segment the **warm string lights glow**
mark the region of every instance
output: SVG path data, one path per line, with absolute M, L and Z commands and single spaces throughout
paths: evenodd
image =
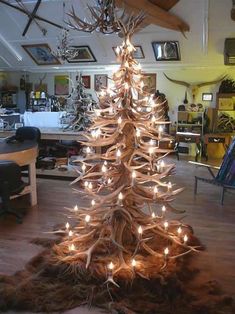
M 185 226 L 181 227 L 180 223 L 176 226 L 168 213 L 173 207 L 167 204 L 181 189 L 174 190 L 174 184 L 165 179 L 173 173 L 174 165 L 169 164 L 162 158 L 169 153 L 169 149 L 160 149 L 162 141 L 167 141 L 170 137 L 165 133 L 164 122 L 162 114 L 164 106 L 157 98 L 144 91 L 144 82 L 140 64 L 133 59 L 132 53 L 135 49 L 127 34 L 121 46 L 116 48 L 116 52 L 121 64 L 120 68 L 113 76 L 114 85 L 108 89 L 103 89 L 98 93 L 100 109 L 96 109 L 93 115 L 94 121 L 82 144 L 86 146 L 81 164 L 79 187 L 85 188 L 85 197 L 89 200 L 88 207 L 75 206 L 74 211 L 80 222 L 78 232 L 70 230 L 70 226 L 66 222 L 66 248 L 69 248 L 70 256 L 74 250 L 82 257 L 79 261 L 85 263 L 87 269 L 95 263 L 91 256 L 95 256 L 97 261 L 102 255 L 102 266 L 108 275 L 107 281 L 115 285 L 116 278 L 120 269 L 129 267 L 135 275 L 142 272 L 142 259 L 138 256 L 143 254 L 145 261 L 145 271 L 151 275 L 151 266 L 148 270 L 149 257 L 154 256 L 159 271 L 174 258 L 181 254 L 194 249 L 190 245 L 190 231 Z M 84 239 L 79 252 L 79 246 L 75 247 L 75 235 L 80 234 Z M 143 207 L 147 203 L 149 207 L 149 214 L 145 213 Z M 179 250 L 175 250 L 173 246 L 179 246 Z M 98 142 L 101 148 L 97 153 Z M 128 240 L 132 238 L 132 245 Z M 91 162 L 94 153 L 95 157 Z

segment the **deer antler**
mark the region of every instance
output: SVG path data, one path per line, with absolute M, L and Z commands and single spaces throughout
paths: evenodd
M 188 88 L 191 87 L 191 84 L 188 83 L 183 81 L 177 80 L 172 79 L 168 77 L 165 73 L 163 73 L 166 78 L 170 81 L 177 84 L 185 86 Z

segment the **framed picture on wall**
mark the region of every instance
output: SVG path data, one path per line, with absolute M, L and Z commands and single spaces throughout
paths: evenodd
M 213 93 L 202 93 L 202 101 L 212 101 L 213 99 Z
M 67 75 L 59 75 L 54 77 L 54 87 L 55 95 L 61 96 L 64 95 L 68 95 L 69 93 L 69 76 Z
M 179 43 L 178 41 L 159 41 L 157 42 L 152 42 L 152 46 L 153 48 L 156 61 L 178 61 L 180 60 Z
M 157 77 L 156 73 L 144 73 L 143 76 L 143 80 L 144 84 L 143 91 L 144 91 L 151 94 L 155 92 L 157 88 L 156 87 L 157 81 L 156 83 Z
M 75 51 L 76 51 L 76 55 L 72 58 L 67 58 L 67 60 L 69 63 L 73 63 L 90 62 L 95 62 L 97 61 L 94 55 L 89 46 L 74 46 L 70 47 Z
M 26 45 L 22 45 L 23 48 L 27 53 L 34 61 L 37 65 L 41 66 L 42 65 L 53 65 L 60 64 L 60 62 L 58 58 L 57 58 L 51 53 L 51 49 L 48 44 L 44 43 L 46 44 L 36 44 Z
M 107 88 L 108 86 L 108 76 L 105 74 L 96 74 L 94 77 L 94 87 L 95 91 L 99 91 L 104 88 Z
M 86 89 L 90 89 L 91 87 L 91 77 L 88 75 L 83 75 L 82 77 L 82 81 L 84 85 L 84 86 Z

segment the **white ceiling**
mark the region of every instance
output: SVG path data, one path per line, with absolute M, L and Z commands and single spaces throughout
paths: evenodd
M 232 0 L 181 0 L 170 10 L 190 25 L 190 32 L 186 34 L 187 39 L 179 32 L 164 29 L 155 25 L 150 25 L 133 37 L 133 43 L 142 46 L 144 52 L 145 58 L 140 60 L 142 65 L 147 69 L 151 69 L 156 66 L 159 68 L 198 67 L 224 67 L 223 62 L 223 53 L 224 39 L 227 37 L 235 37 L 235 22 L 231 20 L 230 13 L 232 6 Z M 25 37 L 22 37 L 23 30 L 28 21 L 28 17 L 12 8 L 0 3 L 0 70 L 4 70 L 13 71 L 17 70 L 37 72 L 53 70 L 54 66 L 38 66 L 27 54 L 22 47 L 23 44 L 31 44 L 48 43 L 51 48 L 55 49 L 58 41 L 57 37 L 60 31 L 59 29 L 43 22 L 39 22 L 42 27 L 47 29 L 47 33 L 44 37 L 35 22 L 32 22 Z M 94 32 L 93 34 L 74 31 L 70 32 L 74 45 L 89 45 L 98 62 L 92 63 L 72 64 L 66 62 L 58 67 L 62 70 L 84 69 L 92 71 L 111 67 L 117 63 L 112 47 L 121 44 L 121 39 L 116 35 L 105 35 Z M 151 43 L 159 40 L 178 40 L 180 45 L 181 61 L 156 62 Z M 43 0 L 38 10 L 37 14 L 58 24 L 63 25 L 63 0 Z M 95 0 L 65 0 L 66 8 L 67 13 L 73 5 L 80 18 L 88 15 L 87 4 L 95 5 Z M 25 0 L 23 1 L 29 10 L 32 11 L 36 2 L 35 0 Z M 209 12 L 207 16 L 207 8 L 209 8 Z M 17 60 L 17 56 L 23 60 Z M 9 1 L 15 4 L 14 0 Z M 208 34 L 208 43 L 206 39 Z

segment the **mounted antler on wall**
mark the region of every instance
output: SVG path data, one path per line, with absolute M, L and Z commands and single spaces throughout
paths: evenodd
M 192 94 L 193 100 L 194 101 L 200 87 L 206 86 L 209 85 L 216 84 L 220 82 L 226 78 L 227 76 L 226 74 L 218 79 L 212 81 L 204 82 L 196 84 L 190 83 L 184 81 L 172 79 L 169 77 L 164 73 L 163 73 L 166 78 L 170 81 L 176 84 L 185 86 L 186 87 L 190 90 Z

